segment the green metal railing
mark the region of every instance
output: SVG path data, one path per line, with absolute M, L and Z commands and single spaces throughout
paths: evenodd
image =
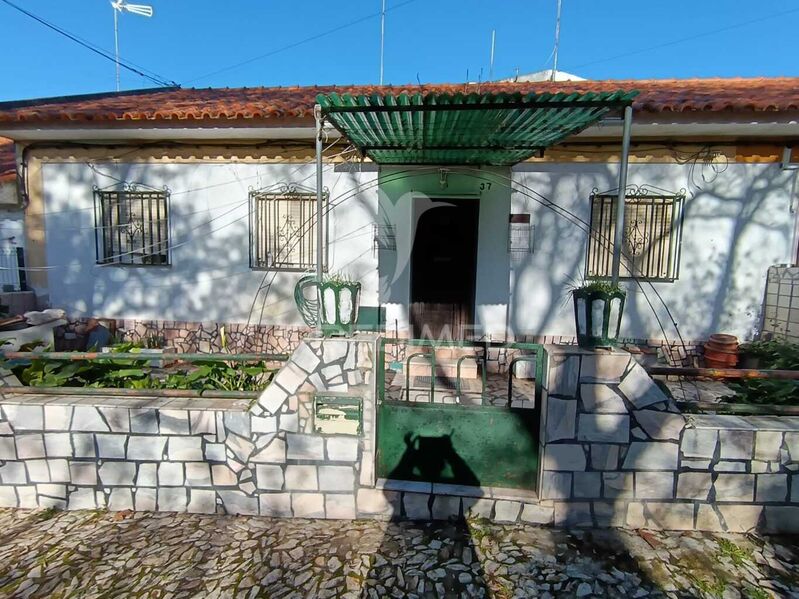
M 385 346 L 389 344 L 397 344 L 413 347 L 431 348 L 431 352 L 422 351 L 409 354 L 405 361 L 406 398 L 410 399 L 410 366 L 413 359 L 424 357 L 430 360 L 431 369 L 430 400 L 434 401 L 436 384 L 436 359 L 435 350 L 439 348 L 475 348 L 484 350 L 482 358 L 477 355 L 461 356 L 456 363 L 456 397 L 461 398 L 461 364 L 466 359 L 475 359 L 479 366 L 482 361 L 482 383 L 481 398 L 486 399 L 488 350 L 493 349 L 505 349 L 532 352 L 532 355 L 517 356 L 511 361 L 508 371 L 508 407 L 512 403 L 513 377 L 517 362 L 535 362 L 535 410 L 540 408 L 541 392 L 546 355 L 543 345 L 532 343 L 507 343 L 487 341 L 483 342 L 457 341 L 436 341 L 424 339 L 411 339 L 381 338 L 378 359 L 377 382 L 380 401 L 385 401 L 385 359 L 386 355 Z

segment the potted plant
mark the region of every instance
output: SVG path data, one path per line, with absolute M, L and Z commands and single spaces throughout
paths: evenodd
M 572 290 L 578 345 L 585 348 L 607 347 L 613 345 L 617 342 L 626 294 L 617 284 L 604 281 L 597 281 L 587 283 Z
M 314 274 L 300 278 L 295 288 L 295 301 L 305 322 L 310 326 L 320 326 L 324 335 L 350 335 L 355 329 L 359 314 L 361 284 L 341 275 L 332 275 L 324 278 L 320 283 Z M 311 288 L 315 288 L 315 297 L 309 298 L 304 291 Z

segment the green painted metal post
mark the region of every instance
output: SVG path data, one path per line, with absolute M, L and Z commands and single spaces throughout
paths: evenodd
M 624 107 L 624 119 L 622 141 L 622 151 L 620 161 L 619 173 L 618 194 L 616 202 L 616 218 L 614 234 L 614 241 L 612 261 L 612 283 L 618 283 L 619 277 L 621 254 L 625 221 L 624 215 L 625 211 L 627 178 L 632 120 L 632 106 L 629 105 Z
M 323 245 L 324 241 L 323 228 L 323 186 L 322 155 L 323 151 L 322 138 L 323 121 L 321 107 L 318 103 L 314 108 L 314 112 L 316 128 L 316 175 L 316 226 L 317 230 L 316 249 L 316 272 L 318 284 L 321 284 L 323 275 Z M 322 304 L 321 297 L 319 297 L 318 308 L 319 312 L 317 321 L 320 333 L 321 329 L 322 315 L 321 316 Z

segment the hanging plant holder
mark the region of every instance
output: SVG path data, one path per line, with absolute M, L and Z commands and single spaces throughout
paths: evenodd
M 354 332 L 358 319 L 360 304 L 361 283 L 333 279 L 320 282 L 314 275 L 301 278 L 295 288 L 295 301 L 305 322 L 312 327 L 320 327 L 324 335 L 350 335 Z M 315 287 L 315 294 L 311 291 L 311 299 L 305 291 Z
M 625 291 L 615 290 L 596 289 L 589 286 L 572 291 L 578 346 L 585 348 L 609 347 L 617 344 L 626 295 Z

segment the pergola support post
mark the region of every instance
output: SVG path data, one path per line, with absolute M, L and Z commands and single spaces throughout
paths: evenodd
M 324 270 L 323 265 L 324 248 L 323 213 L 324 206 L 323 201 L 323 164 L 322 160 L 323 148 L 323 120 L 321 106 L 317 104 L 314 108 L 314 113 L 316 129 L 315 141 L 316 147 L 316 229 L 317 236 L 316 243 L 316 270 L 317 282 L 321 284 Z M 319 297 L 318 306 L 317 323 L 318 331 L 321 331 L 322 313 L 321 315 L 322 305 L 321 297 Z
M 622 149 L 619 170 L 618 193 L 616 201 L 616 215 L 613 245 L 612 268 L 612 282 L 617 285 L 619 277 L 621 253 L 625 223 L 625 214 L 626 192 L 629 157 L 632 119 L 632 106 L 628 105 L 624 109 L 623 131 L 622 138 Z

